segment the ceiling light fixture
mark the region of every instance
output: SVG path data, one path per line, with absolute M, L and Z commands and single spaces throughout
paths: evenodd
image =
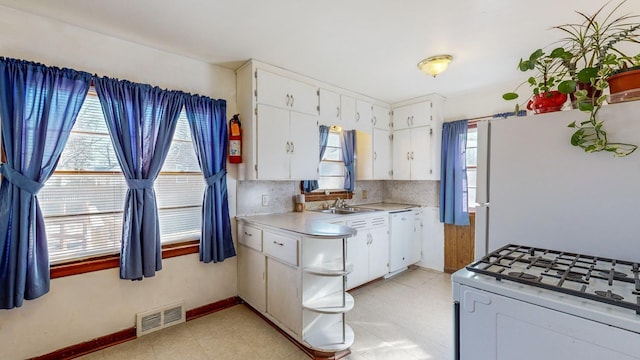
M 431 75 L 435 78 L 437 75 L 446 70 L 449 64 L 453 58 L 451 55 L 438 55 L 436 56 L 432 56 L 422 60 L 417 64 L 418 68 L 425 73 Z

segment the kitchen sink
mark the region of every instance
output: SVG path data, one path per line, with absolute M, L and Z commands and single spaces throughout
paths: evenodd
M 369 208 L 353 207 L 345 207 L 343 208 L 337 208 L 323 209 L 313 210 L 313 211 L 330 214 L 354 214 L 361 213 L 374 212 L 379 210 Z

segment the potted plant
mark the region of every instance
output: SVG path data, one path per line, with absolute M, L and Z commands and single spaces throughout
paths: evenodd
M 555 89 L 560 83 L 566 72 L 564 63 L 572 54 L 568 53 L 562 48 L 556 48 L 550 54 L 546 54 L 542 49 L 538 49 L 531 54 L 527 59 L 521 59 L 518 65 L 518 69 L 524 72 L 531 71 L 538 71 L 537 75 L 529 77 L 526 82 L 532 87 L 532 95 L 530 99 L 527 103 L 527 109 L 534 111 L 535 114 L 556 111 L 560 111 L 567 99 L 567 93 L 559 89 Z M 520 96 L 515 92 L 504 93 L 503 98 L 506 100 L 516 99 Z
M 554 72 L 558 81 L 557 87 L 560 92 L 571 95 L 575 107 L 589 115 L 588 120 L 579 122 L 575 121 L 568 126 L 575 129 L 570 141 L 572 145 L 577 146 L 588 152 L 608 151 L 617 156 L 626 156 L 637 150 L 637 145 L 610 141 L 604 128 L 604 121 L 598 118 L 598 112 L 607 101 L 606 90 L 609 90 L 609 79 L 615 81 L 615 75 L 633 69 L 635 65 L 640 65 L 640 56 L 628 56 L 625 52 L 629 48 L 636 48 L 640 41 L 640 30 L 639 15 L 616 15 L 627 0 L 623 0 L 609 12 L 604 11 L 608 3 L 601 7 L 593 15 L 577 12 L 583 20 L 581 23 L 570 23 L 553 27 L 563 32 L 566 36 L 558 41 L 561 46 L 553 51 L 549 56 L 558 60 Z M 502 96 L 508 100 L 516 97 L 508 93 Z M 612 92 L 615 101 L 617 93 Z

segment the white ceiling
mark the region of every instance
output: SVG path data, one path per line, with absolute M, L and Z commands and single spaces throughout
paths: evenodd
M 517 61 L 537 48 L 546 46 L 561 36 L 557 31 L 549 30 L 551 26 L 579 20 L 575 10 L 591 13 L 604 4 L 603 0 L 263 0 L 0 0 L 0 4 L 48 17 L 122 39 L 234 69 L 247 60 L 253 58 L 388 102 L 395 102 L 435 92 L 448 97 L 481 89 L 496 84 L 511 83 L 526 77 L 516 69 Z M 443 53 L 454 55 L 454 59 L 448 70 L 435 79 L 420 72 L 415 66 L 422 58 Z M 629 0 L 625 6 L 627 12 L 640 13 L 640 0 Z

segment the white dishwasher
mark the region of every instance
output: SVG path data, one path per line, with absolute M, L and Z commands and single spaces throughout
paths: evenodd
M 420 210 L 413 208 L 390 212 L 390 245 L 389 272 L 392 274 L 405 269 L 410 265 L 414 264 L 420 261 L 421 241 L 421 233 Z

